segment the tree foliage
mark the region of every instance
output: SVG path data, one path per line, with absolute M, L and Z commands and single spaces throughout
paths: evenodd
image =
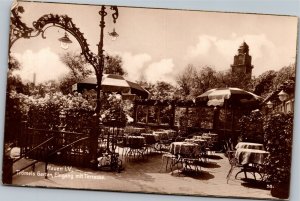
M 293 126 L 293 113 L 283 114 L 285 113 L 276 113 L 271 115 L 271 116 L 267 121 L 264 126 L 265 139 L 267 139 L 266 146 L 266 150 L 270 153 L 267 158 L 266 163 L 267 167 L 266 170 L 270 177 L 272 184 L 284 183 L 285 185 L 289 185 L 290 176 L 291 168 L 292 140 Z
M 82 80 L 92 74 L 92 71 L 88 66 L 87 62 L 83 56 L 73 52 L 67 52 L 67 53 L 60 55 L 60 58 L 63 63 L 70 69 L 69 73 L 60 80 L 60 84 L 59 88 L 63 94 L 67 94 L 72 92 L 72 85 Z
M 150 92 L 151 98 L 151 99 L 164 100 L 170 100 L 176 98 L 177 90 L 174 86 L 169 83 L 163 81 L 159 81 L 155 83 L 155 84 L 144 81 L 141 81 L 137 83 L 139 84 L 145 88 L 146 90 Z
M 291 64 L 291 65 L 284 67 L 283 67 L 277 71 L 271 70 L 265 72 L 258 77 L 255 81 L 254 93 L 263 97 L 265 97 L 273 91 L 277 90 L 285 81 L 295 78 L 295 64 Z
M 283 67 L 277 72 L 277 76 L 274 78 L 273 83 L 272 89 L 274 90 L 278 88 L 281 85 L 287 80 L 292 79 L 290 78 L 295 78 L 295 74 L 296 72 L 295 68 L 296 68 L 295 64 L 291 64 L 291 65 Z
M 242 116 L 239 120 L 240 126 L 239 124 L 240 130 L 240 140 L 243 141 L 248 142 L 263 143 L 263 117 L 262 113 L 258 110 L 254 110 L 248 115 L 246 115 Z
M 24 91 L 24 84 L 23 84 L 20 76 L 16 75 L 13 74 L 14 71 L 19 70 L 21 69 L 21 65 L 19 61 L 13 56 L 10 56 L 9 59 L 8 67 L 7 80 L 7 91 L 9 92 L 13 90 L 18 91 L 16 92 L 23 93 Z
M 205 92 L 210 89 L 224 87 L 237 87 L 243 89 L 252 91 L 253 87 L 253 80 L 247 80 L 242 74 L 232 73 L 231 70 L 223 71 L 217 71 L 212 67 L 208 66 L 200 67 L 196 67 L 190 64 L 189 64 L 180 75 L 177 76 L 177 83 L 179 86 L 179 90 L 182 96 L 189 99 L 194 98 Z
M 195 97 L 200 95 L 206 91 L 210 89 L 218 87 L 218 82 L 217 74 L 214 68 L 207 66 L 199 68 L 199 69 L 196 73 L 194 79 L 194 85 L 193 96 Z
M 107 74 L 113 74 L 120 75 L 122 76 L 127 74 L 122 67 L 123 63 L 122 62 L 122 58 L 119 56 L 118 55 L 114 56 L 108 56 L 110 55 L 106 56 L 107 59 L 105 60 L 104 67 L 104 73 Z
M 262 74 L 256 79 L 256 83 L 257 83 L 254 90 L 254 93 L 258 95 L 262 96 L 266 94 L 271 92 L 272 89 L 273 91 L 273 84 L 274 78 L 278 75 L 276 74 L 278 73 L 273 70 L 269 70 L 271 71 L 267 71 Z
M 196 73 L 197 73 L 195 67 L 191 64 L 187 66 L 182 73 L 177 76 L 177 81 L 176 79 L 178 86 L 179 84 L 179 89 L 183 97 L 187 97 L 192 94 L 193 86 L 194 86 L 193 79 Z

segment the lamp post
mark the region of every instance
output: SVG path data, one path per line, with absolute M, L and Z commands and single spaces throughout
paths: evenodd
M 104 54 L 103 43 L 105 23 L 105 17 L 107 14 L 106 10 L 106 6 L 102 5 L 99 14 L 101 17 L 99 27 L 100 25 L 100 39 L 98 45 L 98 54 L 91 52 L 88 45 L 86 40 L 83 35 L 73 22 L 71 18 L 66 15 L 60 15 L 48 14 L 44 15 L 37 20 L 33 22 L 33 28 L 29 28 L 26 24 L 22 22 L 19 13 L 24 13 L 24 7 L 16 5 L 11 12 L 11 27 L 10 31 L 9 54 L 13 44 L 20 38 L 29 39 L 40 35 L 45 39 L 45 32 L 48 28 L 55 27 L 59 28 L 64 29 L 65 33 L 63 37 L 58 39 L 61 43 L 61 47 L 64 49 L 68 49 L 69 45 L 73 42 L 69 39 L 68 33 L 72 35 L 78 42 L 81 48 L 83 54 L 88 63 L 89 63 L 93 66 L 97 80 L 97 95 L 95 113 L 95 118 L 93 121 L 93 127 L 90 136 L 90 156 L 92 165 L 94 166 L 96 162 L 98 142 L 100 119 L 99 119 L 101 107 L 101 101 L 100 96 L 102 87 L 101 86 L 102 79 L 103 75 L 104 65 Z M 117 6 L 110 6 L 110 8 L 113 12 L 112 15 L 113 21 L 115 24 L 119 15 Z M 109 34 L 112 38 L 114 40 L 119 36 L 113 28 L 113 31 Z M 112 158 L 112 161 L 118 160 L 118 158 Z
M 99 14 L 101 17 L 99 27 L 100 25 L 100 39 L 98 45 L 98 55 L 91 52 L 85 39 L 83 35 L 73 22 L 71 18 L 66 15 L 60 15 L 48 14 L 44 15 L 37 20 L 33 22 L 33 28 L 28 27 L 25 23 L 22 22 L 19 13 L 24 13 L 24 7 L 16 5 L 12 10 L 11 15 L 11 23 L 10 36 L 9 51 L 14 43 L 20 38 L 29 39 L 40 35 L 45 39 L 45 32 L 48 28 L 52 27 L 56 27 L 64 29 L 65 33 L 63 37 L 58 39 L 61 43 L 61 47 L 64 49 L 68 49 L 68 47 L 72 42 L 69 38 L 67 32 L 74 36 L 77 41 L 81 47 L 82 53 L 85 57 L 88 62 L 93 66 L 97 80 L 97 96 L 95 112 L 98 118 L 101 107 L 100 93 L 101 91 L 101 85 L 104 67 L 104 54 L 103 43 L 105 23 L 105 17 L 107 14 L 106 10 L 106 6 L 102 5 Z M 110 6 L 110 8 L 113 12 L 112 15 L 113 21 L 115 24 L 119 14 L 117 6 Z M 119 36 L 114 28 L 109 34 L 112 38 L 113 41 Z
M 99 14 L 101 17 L 99 27 L 100 25 L 100 40 L 98 46 L 98 53 L 97 57 L 98 63 L 97 67 L 95 67 L 95 72 L 97 80 L 97 98 L 96 107 L 95 111 L 98 116 L 101 109 L 101 96 L 100 98 L 102 86 L 101 85 L 103 75 L 104 65 L 104 56 L 103 41 L 104 37 L 105 19 L 106 14 L 107 16 L 106 8 L 105 6 L 101 6 L 101 11 L 100 9 Z M 73 42 L 69 39 L 69 38 L 66 32 L 65 31 L 65 35 L 61 38 L 57 39 L 61 42 L 61 47 L 64 49 L 68 49 L 69 44 Z M 111 6 L 111 10 L 115 10 L 114 11 L 113 15 L 112 13 L 113 21 L 115 24 L 118 17 L 118 10 L 117 6 Z M 112 37 L 112 41 L 116 40 L 119 35 L 118 34 L 115 30 L 115 27 L 112 32 L 108 34 Z

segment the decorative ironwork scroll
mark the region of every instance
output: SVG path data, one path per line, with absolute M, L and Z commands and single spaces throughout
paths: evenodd
M 15 41 L 16 41 L 21 38 L 28 38 L 33 37 L 32 34 L 34 30 L 34 29 L 27 27 L 27 25 L 21 21 L 21 18 L 19 14 L 24 12 L 24 8 L 22 6 L 18 6 L 13 9 L 12 8 L 11 15 L 10 34 L 10 38 L 9 49 L 11 48 Z
M 45 34 L 44 34 L 47 29 L 54 26 L 57 27 L 61 28 L 70 33 L 74 36 L 79 43 L 81 47 L 82 51 L 82 53 L 85 57 L 88 62 L 94 67 L 98 74 L 98 62 L 97 55 L 90 51 L 89 46 L 86 39 L 84 37 L 82 32 L 80 32 L 79 28 L 72 22 L 72 18 L 71 18 L 66 15 L 62 15 L 46 14 L 41 17 L 36 21 L 32 22 L 34 27 L 38 33 L 38 34 L 42 34 L 42 37 L 45 38 Z
M 19 14 L 24 12 L 24 8 L 21 6 L 17 6 L 12 10 L 11 19 L 11 26 L 10 43 L 9 50 L 15 41 L 21 38 L 25 38 L 28 39 L 32 37 L 35 37 L 41 34 L 42 37 L 45 38 L 45 32 L 48 28 L 53 27 L 58 27 L 63 29 L 73 35 L 79 43 L 82 49 L 82 53 L 85 57 L 88 62 L 93 66 L 97 75 L 101 75 L 103 70 L 100 66 L 100 60 L 99 56 L 93 53 L 89 48 L 87 41 L 84 37 L 82 32 L 80 32 L 79 28 L 73 23 L 71 18 L 66 15 L 60 15 L 48 14 L 44 15 L 37 20 L 33 22 L 34 29 L 27 27 L 27 25 L 21 21 L 21 18 Z M 118 15 L 118 10 L 116 6 L 111 6 L 111 10 L 116 11 L 112 15 L 115 24 Z M 107 13 L 102 9 L 105 12 L 99 14 L 104 17 Z

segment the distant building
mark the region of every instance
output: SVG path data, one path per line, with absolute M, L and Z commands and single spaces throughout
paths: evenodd
M 251 79 L 253 66 L 251 63 L 252 62 L 252 58 L 249 54 L 249 47 L 244 41 L 239 48 L 238 50 L 238 54 L 234 56 L 234 61 L 232 65 L 231 64 L 232 73 L 233 75 L 237 75 L 240 76 L 244 74 L 247 79 Z

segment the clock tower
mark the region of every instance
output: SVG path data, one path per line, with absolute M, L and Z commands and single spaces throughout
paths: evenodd
M 251 63 L 252 58 L 249 54 L 249 47 L 244 41 L 239 48 L 238 50 L 238 54 L 234 56 L 234 61 L 232 65 L 231 64 L 232 74 L 240 76 L 242 76 L 244 75 L 246 79 L 251 79 L 253 66 Z

